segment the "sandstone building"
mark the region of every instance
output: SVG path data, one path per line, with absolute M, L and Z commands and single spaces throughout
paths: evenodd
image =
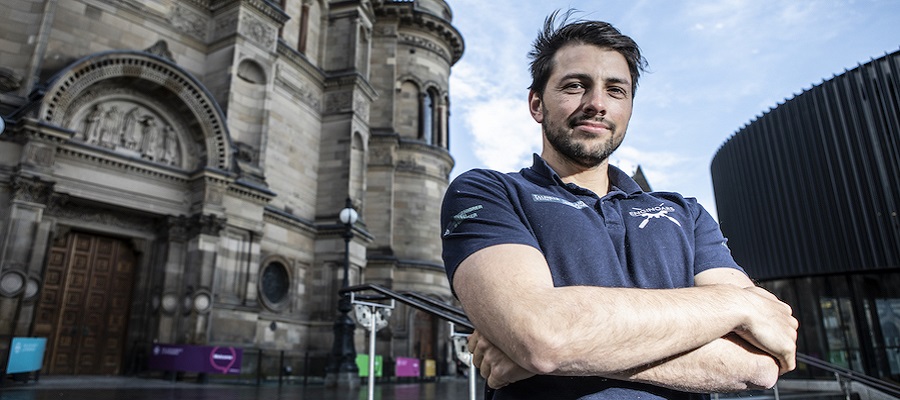
M 464 51 L 463 37 L 452 25 L 452 11 L 445 0 L 6 0 L 0 29 L 0 112 L 6 125 L 0 143 L 0 335 L 48 337 L 44 374 L 120 374 L 133 369 L 150 342 L 200 344 L 327 353 L 332 343 L 332 329 L 344 262 L 344 230 L 337 217 L 348 197 L 360 215 L 350 243 L 350 283 L 373 282 L 398 290 L 414 290 L 449 303 L 453 299 L 440 260 L 439 206 L 453 162 L 448 150 L 449 73 Z M 446 325 L 414 310 L 398 307 L 378 344 L 379 354 L 449 361 Z M 364 332 L 357 330 L 357 351 L 365 352 Z

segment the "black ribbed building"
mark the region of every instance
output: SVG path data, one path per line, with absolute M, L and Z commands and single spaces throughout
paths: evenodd
M 754 279 L 792 305 L 801 325 L 798 351 L 879 378 L 900 382 L 900 189 L 900 50 L 831 78 L 776 106 L 738 131 L 716 152 L 711 169 L 719 220 L 735 258 Z

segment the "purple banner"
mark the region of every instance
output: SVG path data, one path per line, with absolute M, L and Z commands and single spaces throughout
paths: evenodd
M 160 344 L 153 344 L 148 362 L 148 368 L 158 370 L 206 373 L 225 374 L 239 374 L 242 356 L 242 349 L 230 347 Z
M 415 358 L 397 357 L 395 367 L 395 376 L 400 377 L 420 377 L 420 360 Z

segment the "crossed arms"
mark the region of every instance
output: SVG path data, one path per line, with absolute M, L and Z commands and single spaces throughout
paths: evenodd
M 765 290 L 758 288 L 741 272 L 730 268 L 711 269 L 695 275 L 695 287 L 679 289 L 641 289 L 580 286 L 554 287 L 548 266 L 541 253 L 531 246 L 504 244 L 482 249 L 465 259 L 457 269 L 452 282 L 458 298 L 477 331 L 468 339 L 474 362 L 490 387 L 498 388 L 534 375 L 593 376 L 635 381 L 691 392 L 724 392 L 774 386 L 779 375 L 795 368 L 796 339 L 798 323 L 792 316 L 790 307 Z

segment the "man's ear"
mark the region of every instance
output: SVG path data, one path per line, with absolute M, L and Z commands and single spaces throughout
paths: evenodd
M 543 112 L 543 108 L 541 95 L 533 90 L 529 91 L 529 104 L 530 112 L 534 120 L 539 123 L 542 123 L 544 118 Z

